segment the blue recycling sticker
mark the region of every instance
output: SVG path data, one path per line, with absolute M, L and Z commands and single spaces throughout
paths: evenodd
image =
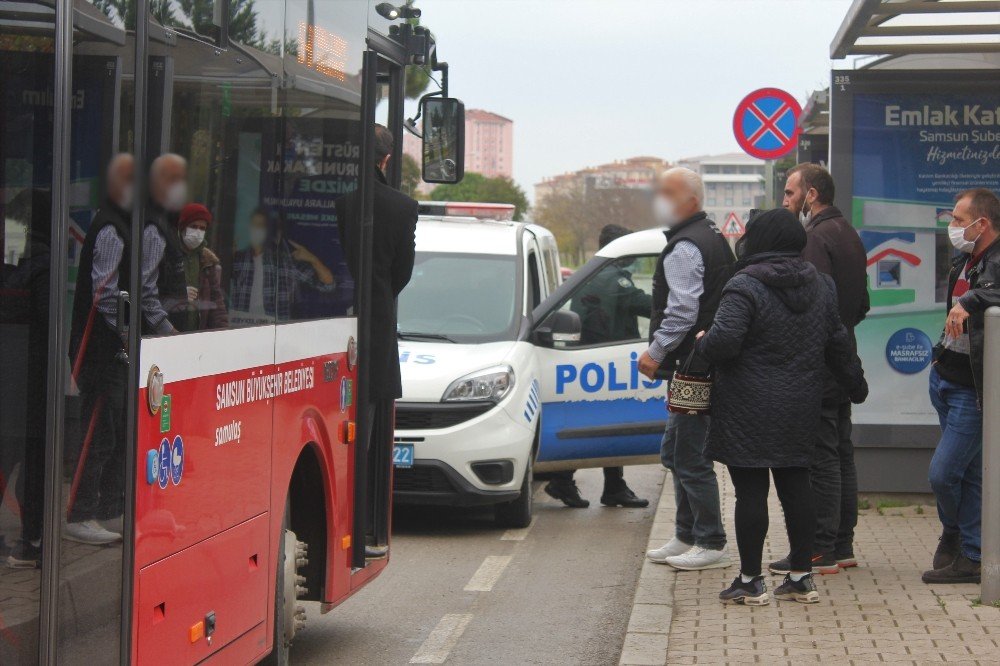
M 170 451 L 169 473 L 171 482 L 176 486 L 180 484 L 183 475 L 184 467 L 184 448 L 183 441 L 180 435 L 176 435 L 174 439 Z
M 171 459 L 170 441 L 166 438 L 163 438 L 160 444 L 158 454 L 157 481 L 160 488 L 163 489 L 167 488 L 169 482 Z
M 903 374 L 917 374 L 929 366 L 932 360 L 933 345 L 928 335 L 919 329 L 911 328 L 905 328 L 896 332 L 889 338 L 886 348 L 886 358 L 889 365 L 895 370 Z

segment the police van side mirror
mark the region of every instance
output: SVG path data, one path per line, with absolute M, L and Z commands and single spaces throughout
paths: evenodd
M 570 310 L 556 310 L 547 317 L 535 331 L 535 338 L 537 343 L 543 346 L 552 347 L 559 343 L 580 343 L 582 326 L 579 314 Z
M 464 104 L 456 98 L 438 97 L 425 97 L 422 102 L 423 132 L 422 163 L 422 177 L 425 182 L 451 184 L 458 183 L 464 176 L 465 127 Z

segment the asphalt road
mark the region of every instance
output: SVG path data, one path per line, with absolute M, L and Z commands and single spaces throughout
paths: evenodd
M 506 532 L 493 526 L 491 512 L 413 508 L 396 511 L 391 564 L 379 578 L 328 615 L 320 616 L 317 604 L 307 604 L 308 626 L 293 645 L 292 662 L 297 665 L 357 664 L 388 665 L 415 663 L 482 664 L 617 664 L 653 515 L 664 474 L 662 468 L 651 465 L 626 469 L 626 479 L 637 494 L 651 500 L 648 509 L 609 509 L 598 504 L 603 478 L 600 470 L 583 470 L 576 476 L 584 496 L 592 501 L 590 509 L 572 510 L 546 496 L 537 482 L 535 489 L 535 518 L 530 528 Z

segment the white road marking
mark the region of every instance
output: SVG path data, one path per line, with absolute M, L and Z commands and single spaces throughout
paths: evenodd
M 487 556 L 481 565 L 464 588 L 465 591 L 474 592 L 490 592 L 511 560 L 513 556 L 507 555 L 505 556 Z
M 523 541 L 533 526 L 536 518 L 532 518 L 532 520 L 527 527 L 506 530 L 500 538 L 503 541 Z
M 446 662 L 451 651 L 457 643 L 473 616 L 472 614 L 445 614 L 408 663 L 415 664 L 442 664 Z

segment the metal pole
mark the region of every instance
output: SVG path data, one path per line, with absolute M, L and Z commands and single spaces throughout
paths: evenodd
M 765 209 L 771 209 L 775 207 L 775 185 L 774 181 L 775 173 L 775 160 L 765 160 Z
M 1000 306 L 987 309 L 985 320 L 983 426 L 982 533 L 981 600 L 983 604 L 993 604 L 1000 600 Z

